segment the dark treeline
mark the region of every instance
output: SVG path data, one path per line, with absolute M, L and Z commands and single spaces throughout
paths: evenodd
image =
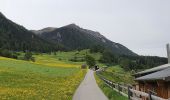
M 168 63 L 167 62 L 167 58 L 154 56 L 122 56 L 117 59 L 120 59 L 118 63 L 126 70 L 134 70 L 136 71 L 146 69 L 155 67 L 160 65 Z
M 19 54 L 20 53 L 13 52 L 6 49 L 0 49 L 0 56 L 11 58 L 13 58 L 17 59 Z
M 122 55 L 118 55 L 114 54 L 110 51 L 106 49 L 102 49 L 104 48 L 101 46 L 95 46 L 90 49 L 90 52 L 101 52 L 102 54 L 101 58 L 100 58 L 99 62 L 104 63 L 108 65 L 114 65 L 118 64 L 123 68 L 126 70 L 132 70 L 136 71 L 150 68 L 154 67 L 164 64 L 168 63 L 167 62 L 167 58 L 154 56 L 134 56 Z M 100 49 L 98 48 L 101 47 Z
M 35 58 L 32 56 L 32 52 L 26 51 L 23 57 L 21 58 L 17 57 L 21 55 L 19 52 L 12 51 L 5 49 L 0 49 L 0 56 L 6 57 L 9 58 L 20 59 L 30 61 L 30 60 L 34 62 L 35 62 Z

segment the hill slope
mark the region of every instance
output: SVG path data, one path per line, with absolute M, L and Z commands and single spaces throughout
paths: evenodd
M 37 36 L 32 32 L 29 31 L 22 26 L 19 25 L 6 18 L 1 12 L 0 14 L 0 48 L 4 49 L 21 51 L 29 50 L 36 51 L 40 51 L 44 52 L 57 49 L 57 47 L 56 47 L 52 44 L 44 40 Z
M 6 100 L 57 100 L 71 100 L 74 93 L 76 89 L 79 85 L 81 81 L 86 73 L 86 70 L 82 70 L 79 68 L 74 67 L 70 67 L 66 66 L 68 65 L 74 66 L 74 64 L 68 64 L 65 62 L 61 62 L 66 64 L 64 66 L 60 66 L 60 61 L 56 58 L 55 58 L 51 55 L 36 55 L 36 60 L 37 58 L 38 62 L 36 61 L 35 63 L 21 60 L 17 60 L 3 57 L 0 57 L 0 98 Z M 53 62 L 53 66 L 50 66 L 51 62 Z M 47 62 L 47 58 L 49 58 L 48 61 L 50 62 Z
M 108 39 L 102 35 L 98 32 L 96 32 L 89 30 L 81 28 L 78 26 L 74 24 L 72 24 L 59 28 L 47 28 L 40 30 L 36 31 L 34 30 L 33 32 L 42 38 L 49 41 L 53 43 L 59 43 L 63 45 L 69 49 L 69 50 L 80 49 L 86 49 L 91 47 L 95 45 L 101 45 L 110 50 L 114 53 L 117 54 L 132 55 L 136 55 L 136 54 L 124 46 L 118 43 L 113 42 Z

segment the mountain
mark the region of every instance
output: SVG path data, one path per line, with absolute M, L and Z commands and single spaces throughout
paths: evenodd
M 32 32 L 36 34 L 40 34 L 46 32 L 50 32 L 55 30 L 57 28 L 52 27 L 49 27 L 45 28 L 41 30 L 35 31 L 37 30 L 31 30 Z
M 67 49 L 71 50 L 80 49 L 85 49 L 90 48 L 95 45 L 100 45 L 110 50 L 114 53 L 116 54 L 131 55 L 138 55 L 136 54 L 124 46 L 118 43 L 113 42 L 108 39 L 102 35 L 98 32 L 95 32 L 90 30 L 84 29 L 74 24 L 71 24 L 66 26 L 58 28 L 53 28 L 49 27 L 41 30 L 33 31 L 31 32 L 33 32 L 40 37 L 50 42 L 54 43 L 58 43 L 64 45 Z
M 32 51 L 40 51 L 45 52 L 55 50 L 57 50 L 59 47 L 56 46 L 56 43 L 55 45 L 39 37 L 33 33 L 34 32 L 29 31 L 22 26 L 19 25 L 6 18 L 1 12 L 0 15 L 0 47 L 1 49 L 5 49 L 19 51 L 31 50 Z
M 116 54 L 132 55 L 136 55 L 136 54 L 124 46 L 118 43 L 113 42 L 108 39 L 102 35 L 98 32 L 95 32 L 90 30 L 84 29 L 74 24 L 71 24 L 60 28 L 48 27 L 38 31 L 34 30 L 30 31 L 25 28 L 22 26 L 15 23 L 8 19 L 0 12 L 0 49 L 5 49 L 19 51 L 24 51 L 26 50 L 44 52 L 53 51 L 67 49 L 67 50 L 84 49 L 90 48 L 94 46 L 95 45 L 100 45 L 106 48 Z

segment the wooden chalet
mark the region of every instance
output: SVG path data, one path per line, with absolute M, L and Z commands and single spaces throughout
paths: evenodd
M 166 99 L 170 98 L 170 52 L 169 43 L 167 46 L 168 60 L 168 64 L 163 65 L 153 68 L 140 72 L 137 73 L 133 76 L 135 76 L 135 80 L 137 84 L 136 84 L 134 88 L 137 90 L 142 91 L 147 93 L 151 92 L 155 95 L 160 97 Z M 147 100 L 146 98 L 142 98 L 143 100 Z

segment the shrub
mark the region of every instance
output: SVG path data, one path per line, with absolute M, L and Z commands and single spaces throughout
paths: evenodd
M 86 62 L 90 69 L 91 67 L 92 69 L 92 65 L 93 67 L 96 63 L 95 60 L 92 56 L 88 55 L 86 57 Z
M 13 52 L 6 49 L 0 49 L 0 56 L 11 58 L 15 58 L 16 60 L 18 57 L 18 53 Z
M 30 60 L 34 62 L 35 62 L 35 58 L 33 57 L 31 52 L 26 52 L 24 56 L 24 60 L 30 61 L 28 60 Z

